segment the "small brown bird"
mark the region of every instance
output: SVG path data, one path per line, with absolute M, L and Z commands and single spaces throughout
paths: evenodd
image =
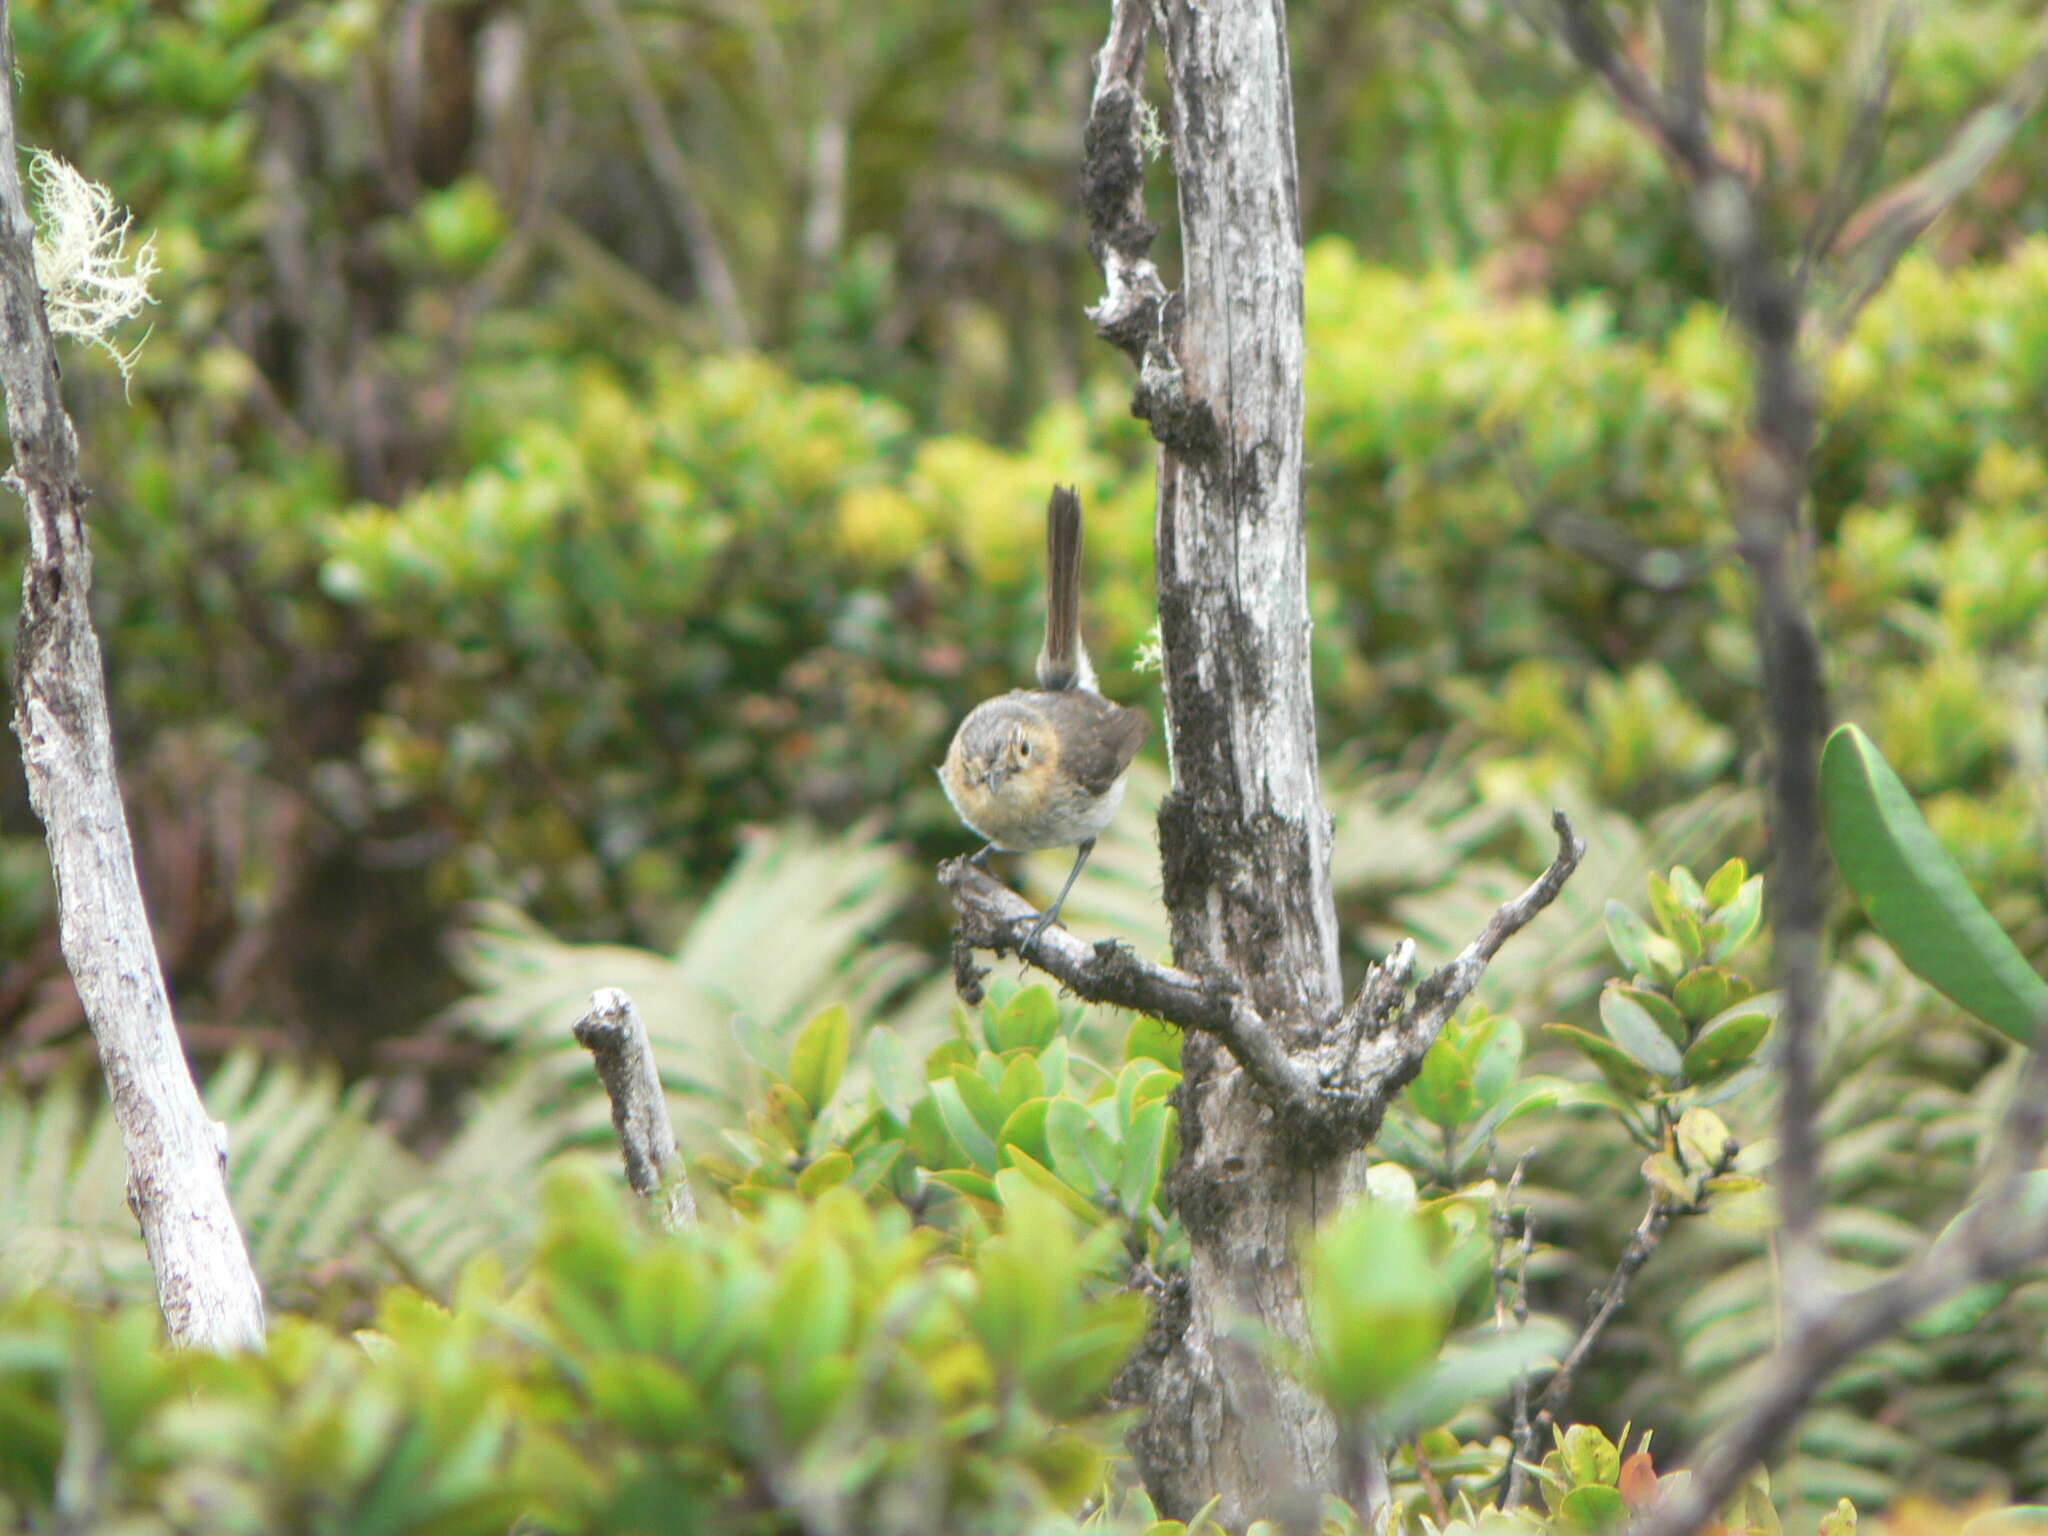
M 946 794 L 964 823 L 989 842 L 972 859 L 979 867 L 990 851 L 1019 852 L 1074 845 L 1078 854 L 1058 897 L 1036 922 L 1019 948 L 1028 947 L 1057 917 L 1095 843 L 1123 800 L 1126 770 L 1151 731 L 1148 716 L 1102 697 L 1082 638 L 1080 619 L 1082 509 L 1072 488 L 1055 487 L 1047 513 L 1048 594 L 1045 642 L 1036 665 L 1037 690 L 1013 690 L 980 703 L 959 726 L 939 773 Z

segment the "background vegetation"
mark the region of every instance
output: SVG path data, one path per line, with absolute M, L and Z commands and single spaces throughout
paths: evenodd
M 316 1379 L 372 1424 L 422 1390 L 449 1427 L 450 1505 L 505 1524 L 474 1468 L 516 1458 L 564 1525 L 628 1528 L 590 1500 L 670 1498 L 635 1412 L 710 1385 L 556 1379 L 561 1360 L 598 1350 L 577 1245 L 615 1243 L 542 1168 L 604 1138 L 604 1110 L 565 1029 L 593 983 L 628 986 L 654 1026 L 701 1179 L 749 1209 L 838 1183 L 908 1199 L 966 1256 L 1057 1226 L 992 1151 L 1015 1142 L 1116 1240 L 1076 1239 L 1076 1275 L 1172 1257 L 1173 1218 L 1155 1203 L 1174 1047 L 1141 1027 L 1014 1000 L 949 1024 L 931 858 L 966 847 L 929 771 L 963 709 L 1016 677 L 1036 645 L 1038 508 L 1051 480 L 1077 482 L 1090 509 L 1090 637 L 1117 698 L 1149 701 L 1151 445 L 1080 313 L 1097 289 L 1071 199 L 1096 4 L 691 4 L 48 0 L 14 6 L 26 135 L 109 184 L 158 243 L 159 304 L 131 386 L 92 353 L 66 361 L 92 485 L 98 606 L 139 853 L 181 1019 L 235 1138 L 237 1196 L 274 1300 L 330 1324 L 364 1324 L 389 1280 L 463 1302 L 451 1321 L 386 1298 L 378 1328 L 460 1354 L 538 1250 L 541 1300 L 495 1355 L 422 1387 L 295 1332 L 234 1406 L 255 1445 Z M 1505 955 L 1484 995 L 1527 1039 L 1525 1077 L 1595 1078 L 1545 1022 L 1594 1023 L 1608 896 L 1642 907 L 1647 872 L 1769 858 L 1759 830 L 1755 654 L 1722 500 L 1743 375 L 1668 178 L 1559 53 L 1491 5 L 1299 2 L 1292 9 L 1308 264 L 1310 521 L 1319 694 L 1352 963 L 1408 933 L 1439 957 L 1545 848 L 1547 805 L 1572 806 L 1592 853 L 1532 952 Z M 2048 961 L 2040 831 L 2048 809 L 2048 405 L 2048 130 L 2033 125 L 1904 269 L 1830 364 L 1814 513 L 1833 706 L 1877 739 L 2028 958 Z M 10 760 L 0 811 L 0 1287 L 129 1300 L 145 1292 L 55 935 L 42 844 Z M 1833 1250 L 1848 1267 L 1896 1263 L 1955 1209 L 2011 1077 L 2007 1047 L 1907 975 L 1841 914 L 1825 1060 Z M 1900 1340 L 1834 1387 L 1777 1484 L 1809 1511 L 1900 1496 L 2048 1498 L 2047 1288 L 2000 1299 L 1979 1327 Z M 1109 1381 L 1101 1361 L 1003 1360 L 995 1336 L 895 1297 L 925 1238 L 838 1195 L 812 1228 L 785 1212 L 739 1250 L 630 1263 L 705 1263 L 745 1290 L 799 1249 L 858 1278 L 848 1337 L 907 1339 L 1016 1395 L 988 1468 L 884 1468 L 873 1496 L 942 1479 L 993 1530 L 1090 1486 L 1113 1422 L 1024 1453 Z M 1577 1388 L 1576 1417 L 1655 1430 L 1660 1460 L 1736 1405 L 1772 1330 L 1772 1277 L 1758 1231 L 1682 1223 Z M 1868 6 L 1725 0 L 1717 105 L 1797 219 L 1844 136 Z M 1564 1088 L 1500 1131 L 1497 1174 L 1528 1149 L 1537 1308 L 1572 1317 L 1618 1255 L 1646 1192 L 1622 1123 Z M 1963 0 L 1925 10 L 1901 67 L 1879 179 L 1918 167 L 2028 53 L 2030 6 Z M 819 1411 L 690 1475 L 786 1505 L 854 1454 Z M 1075 926 L 1160 945 L 1145 820 L 1134 806 L 1070 909 Z M 167 1509 L 181 1386 L 99 1361 L 107 1433 L 163 1411 L 162 1465 L 103 1497 Z M 1382 1148 L 1453 1228 L 1488 1211 L 1488 1157 L 1434 1161 L 1431 1132 Z M 41 1366 L 24 1421 L 63 1421 L 69 1313 L 22 1301 L 4 1325 Z M 799 1032 L 839 1002 L 853 1043 L 841 1100 L 790 1087 Z M 246 1460 L 204 1497 L 282 1500 L 353 1482 L 324 1463 L 271 1477 Z M 1133 1324 L 1103 1286 L 1042 1329 L 1123 1344 Z M 544 1431 L 493 1440 L 468 1407 L 517 1380 Z M 618 1429 L 580 1483 L 549 1480 L 576 1456 L 579 1392 Z M 1718 1108 L 1745 1143 L 1769 1124 L 1755 1091 Z M 730 303 L 701 286 L 713 248 L 736 279 Z M 671 147 L 701 221 L 678 220 Z

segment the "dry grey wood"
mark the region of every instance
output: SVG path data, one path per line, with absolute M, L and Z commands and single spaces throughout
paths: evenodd
M 1178 967 L 1238 987 L 1280 1043 L 1308 1042 L 1337 1015 L 1340 1001 L 1328 818 L 1320 799 L 1310 678 L 1302 484 L 1302 274 L 1285 5 L 1167 0 L 1151 9 L 1166 54 L 1167 126 L 1178 193 L 1183 287 L 1152 309 L 1156 328 L 1140 347 L 1137 407 L 1162 445 L 1155 528 L 1167 746 L 1173 786 L 1160 810 L 1163 890 Z M 1167 1186 L 1190 1236 L 1188 1325 L 1149 1383 L 1150 1414 L 1132 1444 L 1161 1511 L 1186 1519 L 1212 1495 L 1222 1495 L 1215 1519 L 1235 1529 L 1259 1515 L 1297 1516 L 1340 1480 L 1335 1427 L 1322 1403 L 1240 1341 L 1245 1318 L 1282 1340 L 1306 1339 L 1293 1244 L 1343 1192 L 1342 1162 L 1299 1146 L 1248 1070 L 1213 1036 L 1189 1039 L 1178 1098 L 1183 1150 Z M 1135 4 L 1115 6 L 1088 135 L 1084 192 L 1113 307 L 1145 293 L 1153 277 L 1130 220 L 1106 224 L 1103 215 L 1140 207 L 1127 183 L 1117 199 L 1093 175 L 1118 137 L 1124 166 L 1142 165 L 1129 93 L 1143 77 Z
M 13 100 L 14 58 L 9 7 L 0 0 L 0 382 L 4 382 L 15 465 L 5 478 L 24 501 L 29 537 L 14 677 L 15 719 L 32 804 L 45 827 L 57 888 L 60 941 L 98 1048 L 128 1162 L 128 1200 L 140 1223 L 169 1335 L 175 1343 L 213 1349 L 260 1348 L 265 1330 L 260 1289 L 227 1196 L 222 1129 L 205 1114 L 177 1037 L 141 895 L 114 763 L 101 654 L 89 613 L 90 561 L 74 431 L 63 406 L 55 356 L 33 260 L 33 230 L 19 175 Z
M 590 1051 L 608 1096 L 630 1186 L 655 1205 L 664 1226 L 673 1231 L 696 1223 L 697 1213 L 686 1168 L 678 1150 L 652 1046 L 635 1004 L 623 989 L 605 988 L 593 992 L 588 1010 L 574 1025 L 575 1039 Z

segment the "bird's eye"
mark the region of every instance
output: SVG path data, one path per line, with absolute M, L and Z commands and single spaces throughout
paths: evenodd
M 1031 754 L 1031 750 L 1028 740 L 1019 739 L 1018 748 L 1018 753 L 1021 759 L 1028 759 Z

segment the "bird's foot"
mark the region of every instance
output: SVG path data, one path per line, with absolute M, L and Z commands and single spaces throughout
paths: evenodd
M 1040 915 L 1035 921 L 1019 945 L 1018 952 L 1020 956 L 1051 926 L 1057 922 L 1060 910 L 1057 906 Z

